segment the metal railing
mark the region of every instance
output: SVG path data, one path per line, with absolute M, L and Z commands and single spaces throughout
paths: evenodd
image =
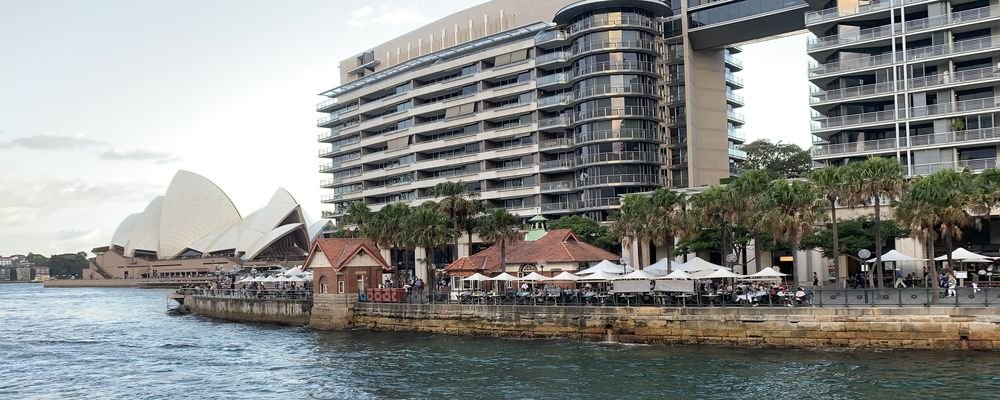
M 559 138 L 555 139 L 544 140 L 539 143 L 539 149 L 548 149 L 562 147 L 572 146 L 576 143 L 573 139 L 569 138 Z
M 656 163 L 661 163 L 661 158 L 658 152 L 627 151 L 622 152 L 599 153 L 578 157 L 577 160 L 577 166 L 595 163 L 629 161 L 634 161 Z
M 564 181 L 544 182 L 540 184 L 540 189 L 542 192 L 551 191 L 555 191 L 570 190 L 575 189 L 575 181 L 570 180 L 568 181 Z
M 997 16 L 1000 11 L 1000 7 L 992 6 L 987 6 L 963 11 L 910 21 L 906 21 L 905 28 L 908 33 L 921 30 L 960 24 L 982 20 Z
M 587 133 L 580 133 L 576 135 L 576 143 L 582 143 L 601 140 L 628 139 L 642 139 L 663 142 L 662 137 L 660 133 L 655 130 L 648 129 L 628 128 L 623 129 L 591 131 Z
M 895 89 L 892 81 L 874 84 L 854 86 L 837 89 L 833 89 L 825 91 L 816 91 L 810 94 L 810 103 L 816 103 L 828 101 L 841 100 L 886 93 L 892 93 Z
M 833 128 L 875 123 L 895 120 L 896 116 L 893 110 L 854 114 L 842 116 L 813 119 L 812 131 L 824 130 Z
M 882 0 L 880 1 L 874 1 L 864 5 L 846 8 L 832 8 L 808 12 L 804 15 L 806 25 L 814 24 L 847 16 L 864 14 L 887 9 L 891 7 L 895 4 L 901 4 L 905 2 L 898 0 Z M 910 0 L 906 3 L 914 1 Z
M 612 94 L 633 94 L 656 95 L 658 92 L 654 85 L 636 84 L 627 84 L 623 85 L 600 85 L 587 87 L 574 92 L 573 98 L 577 99 L 581 99 L 593 96 Z
M 728 148 L 728 155 L 731 157 L 741 158 L 746 159 L 747 157 L 747 152 L 741 149 L 732 148 Z
M 879 307 L 892 308 L 921 307 L 994 307 L 1000 304 L 1000 287 L 984 287 L 977 289 L 966 287 L 956 288 L 954 296 L 947 296 L 947 291 L 928 288 L 882 289 L 855 289 L 805 288 L 799 293 L 793 289 L 782 291 L 768 288 L 755 290 L 725 290 L 678 292 L 657 291 L 635 292 L 621 292 L 598 290 L 545 287 L 541 282 L 526 290 L 506 288 L 495 291 L 453 289 L 446 287 L 419 290 L 411 289 L 401 301 L 412 304 L 457 304 L 473 306 L 517 305 L 522 306 L 643 307 L 807 307 L 838 308 Z M 400 302 L 373 302 L 365 296 L 358 296 L 362 302 L 374 304 L 387 304 Z M 544 203 L 541 211 L 546 211 Z
M 635 26 L 653 29 L 655 27 L 653 19 L 637 15 L 623 15 L 611 17 L 598 15 L 589 17 L 579 21 L 569 26 L 568 30 L 572 35 L 590 29 L 614 26 Z
M 598 40 L 596 41 L 589 41 L 578 43 L 572 48 L 572 54 L 577 55 L 598 50 L 633 49 L 655 51 L 655 42 L 647 40 Z
M 887 52 L 882 54 L 872 55 L 823 64 L 810 63 L 808 72 L 810 77 L 814 77 L 834 73 L 841 73 L 850 71 L 889 65 L 896 59 L 902 60 L 902 52 L 897 52 L 898 57 L 894 57 L 893 52 Z
M 989 36 L 984 37 L 923 47 L 909 49 L 906 51 L 907 57 L 907 61 L 913 61 L 941 56 L 994 48 L 1000 45 L 1000 36 Z
M 654 174 L 625 174 L 621 175 L 594 176 L 581 179 L 580 187 L 589 186 L 630 183 L 628 184 L 649 184 L 654 185 L 659 184 L 662 182 L 659 176 Z
M 573 95 L 569 94 L 561 94 L 539 98 L 537 101 L 538 108 L 551 106 L 556 105 L 568 105 L 573 99 Z
M 600 108 L 577 112 L 574 117 L 574 121 L 581 121 L 594 118 L 619 117 L 638 116 L 657 118 L 658 114 L 656 107 L 630 106 L 624 107 L 614 107 Z
M 922 88 L 947 85 L 957 83 L 976 82 L 974 81 L 993 79 L 1000 77 L 1000 69 L 993 67 L 985 67 L 969 70 L 959 71 L 952 73 L 946 71 L 942 73 L 933 75 L 912 78 L 907 81 L 907 87 L 910 89 Z
M 535 65 L 543 65 L 551 62 L 564 61 L 568 61 L 572 55 L 566 51 L 558 51 L 554 52 L 543 54 L 535 58 Z
M 908 117 L 913 118 L 960 112 L 975 111 L 1000 107 L 1000 97 L 986 98 L 944 103 L 910 108 Z
M 564 72 L 538 77 L 536 81 L 536 86 L 541 87 L 546 85 L 562 83 L 568 83 L 570 80 L 570 74 Z
M 313 294 L 312 290 L 267 288 L 257 289 L 246 288 L 242 289 L 221 289 L 187 288 L 185 289 L 179 289 L 178 292 L 185 291 L 185 293 L 197 296 L 217 298 L 246 299 L 296 300 L 312 300 Z M 304 283 L 298 283 L 299 286 Z
M 567 116 L 560 116 L 556 117 L 541 119 L 538 122 L 538 126 L 541 130 L 541 128 L 545 128 L 563 126 L 568 126 L 572 123 L 572 119 Z
M 912 175 L 928 175 L 940 170 L 949 169 L 959 171 L 966 169 L 975 172 L 998 167 L 997 158 L 986 158 L 984 159 L 962 160 L 947 162 L 920 164 L 910 165 L 910 171 Z
M 539 164 L 539 170 L 547 170 L 567 168 L 573 168 L 576 164 L 574 159 L 562 159 L 560 160 L 556 160 L 544 161 Z
M 877 151 L 895 149 L 898 147 L 895 139 L 883 139 L 879 140 L 873 140 L 853 142 L 849 143 L 833 144 L 812 147 L 812 155 L 817 156 L 861 152 Z M 905 145 L 905 138 L 900 138 L 900 146 Z
M 539 33 L 534 38 L 536 44 L 540 44 L 549 42 L 554 41 L 560 41 L 565 40 L 567 36 L 566 33 L 560 30 L 553 30 Z
M 891 36 L 893 32 L 891 25 L 885 25 L 861 30 L 856 32 L 813 38 L 808 40 L 807 48 L 810 50 L 820 49 L 825 47 L 829 47 L 849 44 L 864 41 L 877 39 Z
M 588 64 L 574 69 L 571 76 L 574 78 L 596 73 L 609 72 L 640 72 L 651 73 L 655 72 L 655 64 L 650 62 L 628 61 L 607 61 Z

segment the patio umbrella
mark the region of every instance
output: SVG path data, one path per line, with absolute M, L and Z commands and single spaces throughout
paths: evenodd
M 715 264 L 704 260 L 698 257 L 695 257 L 684 263 L 672 267 L 673 270 L 678 271 L 693 272 L 697 271 L 708 270 L 729 269 L 723 266 Z
M 891 250 L 882 255 L 881 260 L 883 262 L 897 262 L 920 261 L 925 261 L 925 259 L 919 259 L 906 255 L 895 250 Z M 866 261 L 870 263 L 876 261 L 876 257 L 868 260 Z
M 514 276 L 508 273 L 504 272 L 497 276 L 488 279 L 491 281 L 510 281 L 517 280 L 517 277 Z
M 649 280 L 656 279 L 662 275 L 655 275 L 649 272 L 642 270 L 637 270 L 628 274 L 620 276 L 613 278 L 613 280 Z
M 583 278 L 566 271 L 565 271 L 549 279 L 552 281 L 570 281 L 574 282 L 578 281 Z
M 598 271 L 582 278 L 578 281 L 585 282 L 598 282 L 609 281 L 620 277 L 620 275 L 602 271 Z
M 521 281 L 530 282 L 545 281 L 551 279 L 536 272 L 531 272 L 530 274 L 520 278 L 514 280 Z
M 478 272 L 468 277 L 462 278 L 463 281 L 484 281 L 491 280 L 490 278 Z
M 656 262 L 646 267 L 642 270 L 649 272 L 660 272 L 667 273 L 667 264 L 668 258 L 663 258 Z M 672 266 L 680 265 L 680 263 L 673 263 Z
M 674 270 L 669 274 L 655 278 L 653 279 L 694 279 L 691 275 L 686 272 L 678 270 Z
M 974 253 L 961 247 L 959 247 L 953 251 L 951 255 L 953 261 L 961 262 L 978 263 L 992 262 L 995 258 Z M 948 257 L 945 254 L 944 256 L 936 257 L 934 261 L 947 261 Z
M 603 260 L 597 264 L 581 271 L 576 272 L 576 275 L 583 275 L 592 274 L 600 272 L 612 273 L 613 274 L 626 273 L 634 271 L 634 268 L 617 264 L 607 260 Z
M 704 277 L 708 279 L 731 278 L 743 278 L 743 275 L 736 274 L 728 270 L 720 269 L 721 270 L 716 270 Z
M 745 279 L 752 280 L 779 280 L 784 277 L 789 275 L 780 272 L 776 270 L 771 267 L 768 267 L 758 272 L 744 277 Z

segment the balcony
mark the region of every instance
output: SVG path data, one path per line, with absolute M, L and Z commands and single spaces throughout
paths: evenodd
M 576 163 L 574 159 L 562 159 L 558 160 L 544 161 L 539 164 L 539 171 L 545 171 L 560 170 L 571 169 L 575 167 Z
M 542 32 L 536 35 L 534 39 L 536 45 L 545 44 L 555 42 L 565 41 L 567 37 L 566 33 L 562 31 L 558 30 L 553 30 Z
M 892 35 L 894 29 L 889 25 L 885 25 L 877 27 L 859 30 L 858 32 L 827 36 L 809 39 L 807 46 L 807 50 L 814 50 L 877 39 L 886 38 Z
M 894 60 L 893 52 L 885 53 L 823 64 L 810 64 L 808 74 L 810 78 L 836 73 L 840 73 L 877 67 L 891 65 Z M 902 52 L 896 52 L 900 60 L 902 57 Z
M 655 130 L 628 128 L 625 129 L 593 131 L 589 133 L 578 134 L 575 141 L 579 144 L 587 142 L 611 140 L 636 139 L 657 142 L 663 142 L 662 136 Z
M 634 184 L 657 185 L 661 185 L 661 180 L 658 175 L 648 174 L 626 174 L 622 175 L 609 175 L 603 176 L 585 177 L 581 179 L 581 187 L 599 186 L 625 184 Z
M 1000 44 L 1000 36 L 989 36 L 985 37 L 959 41 L 956 42 L 910 49 L 907 50 L 907 61 L 917 61 L 941 56 L 957 54 L 995 48 Z
M 747 158 L 747 154 L 744 150 L 730 147 L 729 149 L 728 147 L 728 154 L 729 156 L 734 158 L 745 159 Z
M 572 50 L 573 57 L 591 52 L 607 50 L 638 50 L 650 52 L 657 52 L 654 41 L 640 40 L 596 40 L 577 43 Z
M 642 117 L 657 118 L 658 114 L 656 108 L 652 107 L 629 106 L 617 107 L 601 108 L 578 112 L 574 118 L 574 122 L 580 122 L 591 119 L 606 118 Z
M 1000 69 L 992 67 L 981 68 L 961 71 L 951 73 L 946 71 L 939 74 L 907 79 L 907 84 L 909 89 L 916 89 L 957 84 L 970 83 L 1000 78 Z
M 979 172 L 988 169 L 997 168 L 998 163 L 996 158 L 983 158 L 985 159 L 962 160 L 946 162 L 923 164 L 917 164 L 909 166 L 910 175 L 929 175 L 939 170 L 950 169 L 960 171 L 968 169 L 972 172 Z
M 546 108 L 558 106 L 565 106 L 569 104 L 573 99 L 573 95 L 569 94 L 561 94 L 539 98 L 537 101 L 537 108 Z
M 911 33 L 922 30 L 962 24 L 991 19 L 1000 15 L 1000 7 L 993 6 L 991 7 L 982 7 L 944 15 L 939 15 L 927 18 L 908 21 L 905 24 L 907 33 Z
M 557 117 L 541 119 L 538 122 L 538 128 L 541 129 L 563 127 L 569 127 L 572 123 L 572 119 L 566 115 Z
M 544 150 L 562 148 L 566 148 L 574 146 L 575 142 L 572 138 L 556 138 L 558 139 L 542 140 L 539 144 L 539 150 Z
M 570 35 L 574 35 L 587 30 L 596 29 L 607 27 L 636 27 L 645 28 L 651 30 L 655 30 L 655 21 L 651 18 L 635 15 L 621 15 L 613 17 L 605 16 L 591 16 L 575 23 L 569 26 Z
M 831 144 L 818 146 L 814 146 L 811 150 L 813 156 L 817 157 L 841 154 L 872 152 L 876 152 L 897 149 L 896 139 L 891 139 L 885 139 L 836 144 Z M 905 138 L 901 138 L 900 142 L 905 144 Z
M 609 198 L 601 198 L 585 200 L 581 200 L 581 208 L 587 209 L 602 208 L 608 208 L 620 206 L 621 202 L 621 197 L 611 197 Z
M 1000 97 L 991 98 L 977 99 L 946 103 L 917 107 L 913 107 L 909 109 L 909 118 L 920 118 L 945 114 L 958 113 L 992 109 L 1000 107 Z
M 550 53 L 543 54 L 535 58 L 535 62 L 536 66 L 545 65 L 551 63 L 564 62 L 568 62 L 571 57 L 571 53 L 564 51 L 559 51 Z
M 896 120 L 895 112 L 891 110 L 882 111 L 856 114 L 852 114 L 841 116 L 814 119 L 811 127 L 811 131 L 819 131 L 837 128 L 853 126 L 887 122 Z
M 568 84 L 570 81 L 570 74 L 563 72 L 539 77 L 536 81 L 536 86 L 540 88 L 545 86 L 561 84 Z
M 739 123 L 745 123 L 745 119 L 743 115 L 744 114 L 737 113 L 733 111 L 727 111 L 727 118 L 732 121 Z
M 867 85 L 862 85 L 824 91 L 815 91 L 811 93 L 810 102 L 812 104 L 838 100 L 844 100 L 882 94 L 887 94 L 891 93 L 895 90 L 893 82 L 885 82 Z
M 581 201 L 569 201 L 565 202 L 545 203 L 541 204 L 541 212 L 546 213 L 564 212 L 575 211 L 579 209 L 581 205 Z
M 732 139 L 732 140 L 740 142 L 744 142 L 746 141 L 746 137 L 744 132 L 737 130 L 733 129 L 729 129 L 728 131 L 727 129 L 727 134 L 728 138 Z
M 648 62 L 622 61 L 613 61 L 611 62 L 600 62 L 587 65 L 583 67 L 574 69 L 572 75 L 575 79 L 593 74 L 602 73 L 620 73 L 629 72 L 648 73 L 652 74 L 655 73 L 655 64 Z
M 743 68 L 743 62 L 740 60 L 728 54 L 727 53 L 724 57 L 724 61 L 731 66 L 736 68 L 738 70 L 742 70 Z
M 727 72 L 726 74 L 725 72 L 725 78 L 726 82 L 730 83 L 740 88 L 744 87 L 744 80 L 741 78 L 731 73 Z
M 545 182 L 540 184 L 540 191 L 543 193 L 555 192 L 568 191 L 574 190 L 576 186 L 574 181 L 570 180 L 568 181 L 563 181 Z
M 910 147 L 916 147 L 930 145 L 952 144 L 982 141 L 988 141 L 993 142 L 1000 138 L 1000 128 L 982 128 L 984 129 L 967 130 L 939 133 L 927 135 L 918 135 L 910 137 Z
M 745 169 L 737 167 L 733 165 L 730 165 L 729 170 L 730 176 L 738 176 L 742 175 L 745 171 Z
M 879 1 L 874 1 L 867 4 L 853 7 L 832 8 L 809 12 L 805 13 L 805 24 L 808 26 L 849 16 L 866 14 L 891 8 L 895 4 L 905 4 L 914 2 L 917 0 L 883 0 Z
M 745 100 L 743 96 L 737 94 L 730 90 L 727 90 L 726 95 L 727 100 L 731 102 L 736 104 L 743 105 L 745 104 Z
M 578 157 L 576 166 L 581 166 L 598 163 L 640 162 L 661 164 L 661 158 L 658 152 L 652 152 L 626 151 L 624 152 L 600 153 Z

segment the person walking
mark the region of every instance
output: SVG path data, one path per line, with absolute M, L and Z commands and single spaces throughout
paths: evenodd
M 897 267 L 894 272 L 895 280 L 894 284 L 894 288 L 901 288 L 899 287 L 905 288 L 907 287 L 904 281 L 903 276 L 901 269 Z
M 954 271 L 949 271 L 947 278 L 947 287 L 948 289 L 946 297 L 954 297 L 958 294 L 956 292 L 957 284 L 957 280 Z
M 819 286 L 819 280 L 817 272 L 814 272 L 813 275 L 813 287 L 815 288 Z

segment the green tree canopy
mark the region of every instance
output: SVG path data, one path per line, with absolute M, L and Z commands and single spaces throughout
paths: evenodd
M 766 170 L 772 178 L 796 178 L 805 176 L 811 169 L 812 159 L 809 152 L 794 144 L 774 142 L 764 139 L 760 139 L 743 145 L 742 149 L 748 154 L 746 160 L 740 162 L 740 167 L 749 170 Z
M 578 238 L 588 243 L 606 250 L 614 252 L 615 248 L 618 244 L 618 241 L 610 231 L 608 227 L 590 218 L 573 214 L 572 216 L 564 216 L 558 219 L 548 222 L 548 229 L 570 229 L 576 234 Z
M 840 220 L 838 224 L 839 244 L 839 254 L 857 257 L 858 250 L 867 249 L 874 252 L 876 238 L 874 230 L 875 222 L 873 217 L 867 215 L 852 219 Z M 834 253 L 833 246 L 833 233 L 831 228 L 820 228 L 804 238 L 801 247 L 821 250 L 824 257 L 833 258 Z M 881 220 L 881 227 L 884 245 L 890 240 L 910 236 L 910 230 L 902 227 L 893 220 Z

